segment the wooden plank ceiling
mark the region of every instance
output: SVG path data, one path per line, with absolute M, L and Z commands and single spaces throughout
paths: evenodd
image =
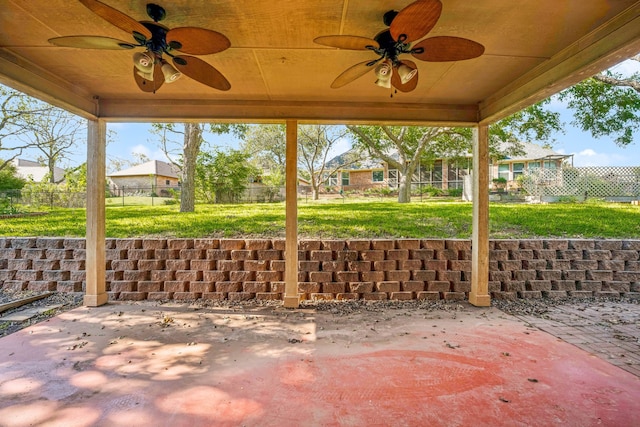
M 89 50 L 55 46 L 47 42 L 49 38 L 76 35 L 106 36 L 133 42 L 131 35 L 105 21 L 76 0 L 0 0 L 0 81 L 89 117 L 103 117 L 108 120 L 219 119 L 257 121 L 292 118 L 308 121 L 361 122 L 451 123 L 464 124 L 492 121 L 557 91 L 640 51 L 640 0 L 482 0 L 442 0 L 442 16 L 427 36 L 455 36 L 471 39 L 485 46 L 484 55 L 470 60 L 438 63 L 417 61 L 420 79 L 414 92 L 394 94 L 374 84 L 375 76 L 372 72 L 339 89 L 330 89 L 331 82 L 349 66 L 376 57 L 373 52 L 344 50 L 318 45 L 312 41 L 319 36 L 340 34 L 372 37 L 385 28 L 381 16 L 390 9 L 401 10 L 412 1 L 328 0 L 321 1 L 287 0 L 271 1 L 239 0 L 199 1 L 175 0 L 158 3 L 166 8 L 167 16 L 161 23 L 170 28 L 193 26 L 217 31 L 227 36 L 232 46 L 223 52 L 200 57 L 224 74 L 232 85 L 229 91 L 215 90 L 187 77 L 163 86 L 156 94 L 141 92 L 132 78 L 132 50 Z M 147 21 L 146 0 L 104 0 L 104 3 L 139 21 Z

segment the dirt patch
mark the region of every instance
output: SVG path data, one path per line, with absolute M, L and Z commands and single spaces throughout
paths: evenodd
M 469 307 L 469 302 L 455 302 L 420 300 L 397 301 L 393 300 L 381 301 L 349 300 L 339 301 L 317 300 L 319 301 L 302 301 L 299 308 L 327 312 L 340 317 L 355 314 L 378 313 L 388 310 L 443 311 L 455 313 Z M 0 313 L 0 337 L 11 334 L 29 326 L 46 320 L 61 313 L 82 305 L 83 293 L 64 293 L 54 292 L 50 296 L 10 310 Z M 543 299 L 493 300 L 491 305 L 506 313 L 515 316 L 532 316 L 545 319 L 552 308 L 567 306 L 580 306 L 606 303 L 611 307 L 616 307 L 616 303 L 632 304 L 640 305 L 640 299 L 619 298 L 615 299 L 605 298 L 576 299 L 567 298 L 563 299 Z M 270 300 L 228 301 L 198 300 L 185 302 L 165 301 L 152 302 L 154 306 L 188 305 L 194 308 L 204 308 L 213 307 L 234 310 L 245 309 L 282 309 L 282 302 Z M 4 316 L 22 310 L 59 304 L 60 307 L 43 312 L 30 319 L 20 322 L 3 321 Z M 10 291 L 0 289 L 0 304 L 14 301 L 41 294 L 33 291 Z M 134 302 L 118 302 L 118 304 L 141 304 Z M 625 310 L 621 304 L 620 311 Z

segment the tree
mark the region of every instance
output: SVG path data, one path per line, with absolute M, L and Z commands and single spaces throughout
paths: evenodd
M 265 193 L 269 201 L 273 201 L 280 192 L 280 190 L 285 184 L 286 154 L 286 126 L 278 124 L 268 124 L 264 125 L 253 125 L 249 126 L 240 145 L 240 149 L 249 154 L 249 161 L 258 169 L 262 171 L 262 182 L 265 186 Z
M 24 122 L 26 130 L 20 139 L 41 153 L 37 160 L 49 168 L 49 183 L 55 183 L 55 168 L 61 160 L 67 158 L 80 139 L 86 141 L 86 121 L 64 110 L 50 106 L 42 109 L 40 113 L 26 116 Z M 33 101 L 36 105 L 40 102 Z
M 18 176 L 16 168 L 12 163 L 6 163 L 3 169 L 0 169 L 0 191 L 13 190 L 18 190 L 24 187 L 26 183 L 26 180 Z
M 299 129 L 298 141 L 299 147 L 298 163 L 301 165 L 301 172 L 310 181 L 312 189 L 312 200 L 318 200 L 319 196 L 319 188 L 326 179 L 337 171 L 356 162 L 361 159 L 360 150 L 350 150 L 346 155 L 341 157 L 330 165 L 327 164 L 328 156 L 332 151 L 339 141 L 343 140 L 349 132 L 342 126 L 312 125 L 301 125 Z
M 22 141 L 18 138 L 23 136 L 28 132 L 29 128 L 25 125 L 27 121 L 34 120 L 34 116 L 44 113 L 52 107 L 47 104 L 36 101 L 22 93 L 0 85 L 0 152 L 3 154 L 0 160 L 0 171 L 7 167 L 26 150 L 34 147 L 31 143 Z
M 268 124 L 264 125 L 253 125 L 249 126 L 240 145 L 241 149 L 249 154 L 256 167 L 273 173 L 284 175 L 286 164 L 286 126 L 278 124 Z
M 615 136 L 616 145 L 623 146 L 631 144 L 640 132 L 640 72 L 635 72 L 628 76 L 608 70 L 587 79 L 564 91 L 559 95 L 559 99 L 566 102 L 574 112 L 574 119 L 571 123 L 584 131 L 590 132 L 596 138 L 607 135 Z M 629 60 L 640 63 L 640 55 L 637 55 Z
M 401 126 L 358 126 L 350 125 L 346 127 L 353 133 L 355 146 L 367 151 L 370 156 L 383 160 L 393 169 L 397 169 L 399 173 L 398 192 L 398 203 L 411 202 L 411 179 L 420 163 L 427 159 L 460 157 L 471 151 L 472 143 L 472 134 L 469 128 Z M 544 101 L 521 111 L 497 123 L 490 126 L 490 150 L 493 157 L 500 157 L 509 154 L 517 154 L 521 148 L 518 142 L 525 138 L 529 140 L 547 140 L 552 132 L 561 130 L 559 114 L 546 111 L 543 105 L 550 101 Z
M 76 167 L 66 170 L 64 175 L 65 185 L 67 190 L 73 192 L 85 192 L 87 187 L 87 164 L 86 162 Z
M 172 123 L 154 124 L 152 132 L 160 137 L 160 147 L 170 162 L 180 170 L 181 191 L 180 196 L 180 212 L 193 212 L 195 208 L 195 178 L 197 157 L 201 147 L 205 141 L 203 135 L 206 130 L 214 134 L 224 134 L 232 132 L 239 136 L 246 131 L 246 125 L 218 124 L 211 124 L 207 127 L 202 123 L 194 123 L 188 122 L 181 125 Z M 182 143 L 177 142 L 174 137 L 182 135 Z
M 318 200 L 320 187 L 328 175 L 361 159 L 359 150 L 353 150 L 336 162 L 330 165 L 327 164 L 328 157 L 337 145 L 348 133 L 343 126 L 313 125 L 301 125 L 298 129 L 298 165 L 300 174 L 311 181 L 313 200 Z M 242 149 L 248 152 L 256 166 L 266 171 L 265 176 L 269 176 L 269 182 L 274 186 L 277 178 L 279 187 L 284 185 L 286 162 L 286 129 L 284 125 L 277 125 L 254 125 L 249 128 L 241 145 Z
M 209 203 L 232 203 L 240 201 L 241 197 L 248 185 L 250 177 L 258 175 L 259 171 L 248 163 L 249 154 L 239 150 L 230 149 L 226 151 L 218 150 L 211 152 L 202 151 L 198 154 L 195 179 L 198 196 Z

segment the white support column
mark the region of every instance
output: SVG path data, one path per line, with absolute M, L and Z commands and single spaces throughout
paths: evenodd
M 84 306 L 96 307 L 105 304 L 108 298 L 106 291 L 105 280 L 106 267 L 105 260 L 105 207 L 106 153 L 106 124 L 105 120 L 88 120 L 87 157 L 87 187 L 86 230 L 86 287 L 84 299 Z
M 490 306 L 491 299 L 488 291 L 489 267 L 489 164 L 488 137 L 488 125 L 481 125 L 473 129 L 473 190 L 472 249 L 472 286 L 468 301 L 475 306 Z
M 286 125 L 286 209 L 285 235 L 286 237 L 285 246 L 285 284 L 284 307 L 291 308 L 298 308 L 300 300 L 298 293 L 298 257 L 297 190 L 297 120 L 287 120 Z

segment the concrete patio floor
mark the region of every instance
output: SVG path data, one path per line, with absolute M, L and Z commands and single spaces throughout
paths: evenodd
M 640 378 L 590 353 L 495 308 L 476 308 L 463 303 L 433 309 L 368 306 L 358 311 L 298 309 L 293 311 L 275 307 L 197 308 L 186 305 L 145 303 L 141 304 L 110 304 L 97 308 L 78 308 L 0 339 L 0 426 L 8 426 L 355 426 L 635 426 L 640 425 Z

